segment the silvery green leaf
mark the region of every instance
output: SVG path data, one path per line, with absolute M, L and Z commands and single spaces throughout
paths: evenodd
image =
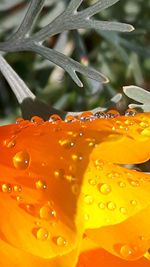
M 141 103 L 146 104 L 150 104 L 150 92 L 149 92 L 144 89 L 143 88 L 132 85 L 128 86 L 124 86 L 123 89 L 123 90 L 125 94 L 125 95 L 134 100 Z

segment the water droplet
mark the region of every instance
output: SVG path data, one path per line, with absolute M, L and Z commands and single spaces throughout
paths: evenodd
M 94 117 L 92 112 L 88 111 L 85 112 L 84 112 L 80 115 L 79 116 L 79 120 L 84 121 L 92 120 Z
M 94 200 L 92 196 L 90 195 L 85 195 L 84 198 L 84 202 L 89 205 L 93 204 Z
M 101 209 L 105 209 L 106 208 L 106 204 L 104 202 L 100 202 L 99 204 L 98 202 L 98 207 Z
M 63 170 L 65 169 L 59 169 L 54 171 L 54 176 L 57 178 L 64 178 L 65 171 Z
M 35 184 L 37 189 L 46 189 L 47 187 L 46 182 L 45 182 L 41 180 L 37 180 Z
M 67 149 L 70 148 L 72 148 L 75 144 L 73 140 L 69 139 L 61 139 L 60 141 L 59 139 L 59 144 L 63 147 Z
M 134 187 L 136 187 L 140 186 L 140 185 L 139 181 L 135 180 L 133 180 L 129 179 L 129 183 Z
M 49 121 L 49 122 L 53 123 L 57 122 L 62 121 L 61 117 L 59 115 L 55 114 L 54 114 L 50 116 Z
M 35 124 L 39 125 L 44 123 L 44 121 L 41 117 L 35 116 L 34 115 L 31 119 L 31 122 Z
M 116 204 L 112 202 L 108 202 L 107 204 L 107 208 L 110 210 L 115 210 L 116 206 Z
M 103 168 L 104 163 L 100 160 L 98 159 L 94 161 L 94 164 L 97 170 L 102 170 Z
M 65 122 L 69 123 L 75 121 L 76 121 L 76 117 L 72 115 L 69 115 L 65 117 Z
M 119 185 L 121 188 L 125 188 L 126 187 L 126 183 L 122 181 L 121 182 L 120 180 Z
M 20 193 L 22 191 L 22 187 L 19 185 L 14 185 L 13 188 L 14 192 Z
M 41 219 L 48 220 L 52 220 L 56 219 L 56 212 L 52 207 L 46 206 L 42 206 L 44 207 L 41 207 L 39 214 Z
M 122 245 L 120 249 L 120 255 L 125 259 L 131 259 L 133 254 L 135 253 L 134 249 L 130 246 L 125 244 L 126 245 Z
M 47 229 L 46 228 L 42 228 L 42 227 L 38 229 L 36 233 L 36 235 L 37 239 L 43 241 L 48 239 L 49 233 Z
M 120 114 L 117 110 L 109 110 L 106 114 L 107 118 L 114 118 L 121 115 Z
M 131 200 L 130 202 L 132 206 L 136 206 L 137 205 L 137 201 L 135 200 Z
M 97 112 L 93 115 L 97 118 L 106 118 L 107 114 L 106 116 L 106 113 L 99 111 Z
M 150 127 L 146 128 L 145 129 L 141 131 L 141 135 L 145 137 L 150 137 Z
M 121 175 L 120 174 L 116 172 L 111 172 L 107 174 L 107 177 L 112 179 L 117 178 Z
M 149 123 L 147 122 L 141 121 L 143 122 L 139 122 L 141 123 L 139 124 L 142 128 L 146 128 L 149 127 Z
M 11 193 L 12 192 L 12 188 L 10 184 L 4 183 L 6 184 L 2 184 L 1 187 L 2 192 L 7 193 Z
M 16 120 L 16 124 L 19 124 L 25 121 L 24 120 L 23 118 L 17 118 Z
M 106 195 L 110 193 L 111 191 L 111 186 L 105 183 L 101 184 L 100 185 L 99 190 L 102 194 Z
M 16 143 L 16 140 L 14 139 L 10 140 L 12 139 L 8 139 L 4 141 L 4 145 L 8 148 L 12 148 L 15 147 Z
M 23 198 L 22 197 L 18 195 L 17 197 L 16 195 L 16 200 L 19 202 L 23 200 Z
M 95 186 L 97 183 L 96 179 L 89 179 L 88 181 L 90 185 Z
M 123 214 L 127 214 L 127 209 L 125 207 L 121 207 L 120 210 L 121 213 Z
M 80 187 L 79 184 L 76 184 L 72 185 L 72 191 L 74 195 L 78 195 L 80 191 Z
M 64 175 L 64 178 L 70 182 L 72 182 L 76 180 L 75 176 L 71 175 Z
M 13 163 L 15 168 L 18 169 L 22 170 L 26 169 L 29 165 L 30 157 L 28 153 L 29 152 L 23 151 L 19 151 L 21 152 L 17 152 L 13 158 Z
M 132 120 L 125 120 L 124 124 L 125 122 L 125 126 L 126 125 L 130 126 L 135 124 L 136 123 Z
M 71 157 L 73 161 L 79 161 L 83 159 L 83 157 L 79 154 L 72 154 Z
M 137 113 L 138 112 L 134 109 L 130 109 L 130 108 L 125 111 L 125 116 L 135 116 Z
M 58 246 L 62 247 L 67 245 L 67 241 L 61 236 L 60 236 L 56 238 L 56 242 L 57 246 Z

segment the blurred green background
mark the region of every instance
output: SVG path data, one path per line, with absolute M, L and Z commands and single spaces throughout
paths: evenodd
M 122 86 L 133 84 L 140 86 L 146 89 L 150 89 L 150 21 L 149 17 L 150 9 L 150 1 L 146 0 L 120 0 L 117 4 L 98 14 L 96 18 L 102 20 L 114 20 L 129 23 L 135 27 L 135 32 L 119 34 L 115 32 L 89 31 L 84 30 L 65 32 L 46 41 L 46 45 L 51 48 L 54 48 L 84 64 L 88 64 L 106 75 L 110 81 L 108 85 L 102 85 L 95 81 L 90 80 L 83 76 L 80 76 L 84 84 L 84 88 L 79 88 L 64 71 L 36 54 L 25 52 L 3 54 L 9 63 L 38 98 L 43 100 L 52 105 L 58 109 L 74 111 L 87 110 L 103 105 L 118 92 L 122 92 Z M 29 1 L 17 0 L 0 0 L 0 41 L 6 40 L 19 25 L 26 11 Z M 16 99 L 7 83 L 0 73 L 0 125 L 12 121 L 18 116 L 20 116 L 20 109 Z M 64 10 L 69 0 L 47 0 L 36 24 L 35 31 L 47 24 L 54 18 Z M 85 0 L 80 8 L 85 8 L 96 1 L 89 0 Z M 122 109 L 127 108 L 128 101 L 125 98 L 122 102 Z

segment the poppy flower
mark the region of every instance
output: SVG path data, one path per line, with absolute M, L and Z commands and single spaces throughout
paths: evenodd
M 68 116 L 64 122 L 56 115 L 52 115 L 49 121 L 44 122 L 41 118 L 34 117 L 30 122 L 19 118 L 15 124 L 0 127 L 0 150 L 1 154 L 0 165 L 1 176 L 0 181 L 0 256 L 0 267 L 6 267 L 10 266 L 15 267 L 23 266 L 36 267 L 76 267 L 121 266 L 131 266 L 144 267 L 149 266 L 150 230 L 150 175 L 126 168 L 126 164 L 135 164 L 147 161 L 150 157 L 150 113 L 133 114 L 129 111 L 125 116 L 121 116 L 113 110 L 110 114 L 98 113 L 94 115 L 86 112 L 79 117 Z

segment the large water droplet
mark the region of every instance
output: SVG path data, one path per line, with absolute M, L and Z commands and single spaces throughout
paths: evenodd
M 56 242 L 57 246 L 63 247 L 67 245 L 67 240 L 62 237 L 63 236 L 59 236 L 56 238 Z
M 42 228 L 42 227 L 38 229 L 36 233 L 36 235 L 37 239 L 43 241 L 48 239 L 49 233 L 47 229 L 46 228 Z
M 43 206 L 42 208 L 41 206 L 40 213 L 40 218 L 46 220 L 52 220 L 56 219 L 56 211 L 51 207 L 47 206 Z
M 22 170 L 26 169 L 29 165 L 30 157 L 27 151 L 24 150 L 22 151 L 17 152 L 13 158 L 13 163 L 15 168 L 18 169 Z
M 1 188 L 2 192 L 7 193 L 11 193 L 12 192 L 12 188 L 11 184 L 10 184 L 5 183 L 1 185 Z
M 122 245 L 120 249 L 120 255 L 125 259 L 131 259 L 132 257 L 133 255 L 134 257 L 135 252 L 134 248 L 131 247 L 133 246 L 128 245 L 124 244 L 126 245 Z
M 61 117 L 59 115 L 55 114 L 54 114 L 50 116 L 49 121 L 49 122 L 53 123 L 57 122 L 62 121 Z
M 150 137 L 150 127 L 146 128 L 145 129 L 141 131 L 141 135 L 145 137 Z
M 100 192 L 105 195 L 109 194 L 111 191 L 111 186 L 109 184 L 103 183 L 104 184 L 100 184 L 99 189 Z

